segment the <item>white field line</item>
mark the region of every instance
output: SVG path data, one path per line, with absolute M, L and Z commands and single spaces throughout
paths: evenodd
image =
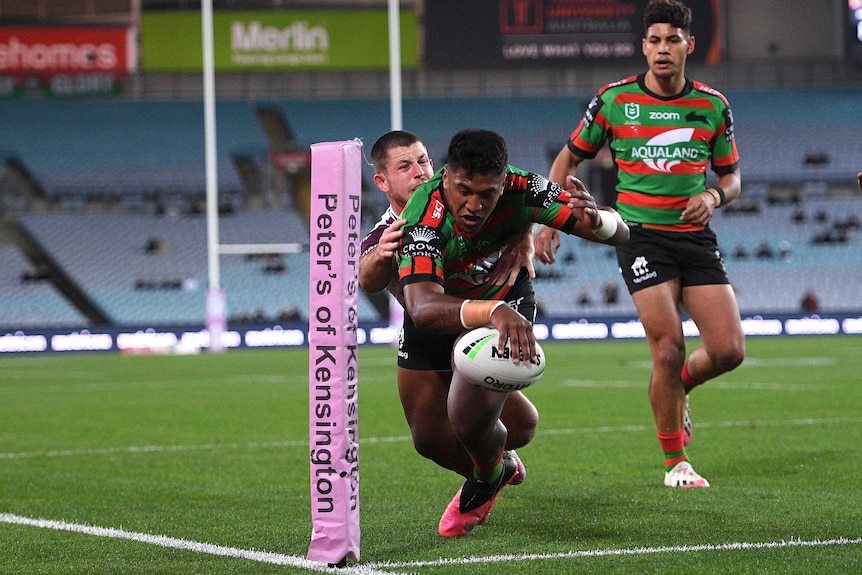
M 442 559 L 430 561 L 394 562 L 368 563 L 367 567 L 378 569 L 391 569 L 480 564 L 521 562 L 554 559 L 567 559 L 660 554 L 672 554 L 711 551 L 730 551 L 787 548 L 792 547 L 819 547 L 843 545 L 862 545 L 862 538 L 837 538 L 839 539 L 805 541 L 794 540 L 775 542 L 744 542 L 667 547 L 646 547 L 619 549 L 603 549 L 540 554 L 500 555 L 495 556 Z
M 298 568 L 317 573 L 338 573 L 344 575 L 391 575 L 393 569 L 500 563 L 523 562 L 542 560 L 569 559 L 721 551 L 731 551 L 769 549 L 796 547 L 819 547 L 862 544 L 862 538 L 843 538 L 805 541 L 795 540 L 772 542 L 743 542 L 679 546 L 626 548 L 622 549 L 602 549 L 539 554 L 497 555 L 482 557 L 445 558 L 430 561 L 386 562 L 357 564 L 344 568 L 332 568 L 325 564 L 300 557 L 263 551 L 249 550 L 197 542 L 165 536 L 133 532 L 117 529 L 42 519 L 36 519 L 10 514 L 0 514 L 0 523 L 19 525 L 139 542 L 156 546 Z
M 191 451 L 208 451 L 222 449 L 266 449 L 300 447 L 307 448 L 309 443 L 307 439 L 300 440 L 273 442 L 249 442 L 245 443 L 233 442 L 184 445 L 157 445 L 67 450 L 59 450 L 32 452 L 6 453 L 0 453 L 0 460 L 7 459 L 45 458 L 60 457 L 146 453 L 180 452 Z M 411 441 L 410 436 L 391 436 L 393 437 L 361 438 L 361 443 L 393 443 Z
M 51 520 L 30 518 L 17 515 L 2 513 L 0 517 L 0 523 L 29 526 L 60 531 L 65 531 L 94 536 L 139 542 L 162 547 L 183 550 L 205 554 L 236 558 L 270 564 L 295 567 L 318 573 L 336 573 L 346 575 L 383 575 L 388 572 L 379 571 L 364 565 L 356 565 L 345 568 L 331 568 L 327 564 L 300 557 L 263 551 L 249 550 L 191 541 L 172 537 L 127 531 L 120 529 L 102 527 Z
M 265 449 L 303 447 L 308 447 L 308 439 L 276 442 L 253 442 L 241 443 L 237 442 L 182 445 L 157 445 L 104 448 L 59 450 L 27 452 L 0 453 L 0 460 L 126 454 L 137 454 L 200 451 L 209 451 L 223 449 Z M 697 429 L 743 427 L 765 427 L 850 424 L 862 423 L 862 416 L 848 418 L 807 418 L 784 420 L 756 420 L 713 422 L 698 421 L 695 425 Z M 627 426 L 609 426 L 586 428 L 549 429 L 539 430 L 538 435 L 561 435 L 603 433 L 647 432 L 655 430 L 652 425 L 629 425 Z M 360 437 L 361 445 L 410 442 L 410 436 L 389 436 L 387 437 Z

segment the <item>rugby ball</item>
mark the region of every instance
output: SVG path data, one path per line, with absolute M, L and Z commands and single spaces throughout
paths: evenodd
M 524 362 L 514 363 L 511 358 L 511 351 L 508 343 L 502 353 L 497 350 L 499 331 L 491 327 L 479 327 L 464 334 L 457 342 L 453 356 L 455 369 L 473 383 L 490 390 L 501 392 L 510 392 L 527 388 L 541 377 L 545 368 L 545 360 L 544 351 L 536 341 L 537 362 Z

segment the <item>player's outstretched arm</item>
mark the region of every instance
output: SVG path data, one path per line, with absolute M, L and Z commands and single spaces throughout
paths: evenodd
M 573 176 L 569 175 L 566 179 L 565 189 L 569 196 L 568 206 L 575 214 L 578 221 L 571 233 L 589 241 L 615 246 L 626 243 L 629 239 L 629 231 L 628 227 L 616 211 L 609 207 L 596 205 L 593 198 L 586 189 L 583 183 Z
M 536 340 L 531 322 L 518 312 L 500 300 L 467 300 L 447 295 L 439 284 L 430 281 L 411 283 L 404 286 L 405 309 L 419 330 L 434 333 L 458 333 L 464 330 L 491 324 L 501 333 L 497 348 L 502 352 L 508 340 L 511 350 L 519 352 L 512 357 L 514 363 L 521 357 L 528 358 L 533 362 L 536 358 Z

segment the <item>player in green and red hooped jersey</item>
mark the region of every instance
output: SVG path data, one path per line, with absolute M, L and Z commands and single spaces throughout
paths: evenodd
M 744 360 L 745 344 L 736 298 L 728 280 L 714 233 L 708 225 L 714 210 L 732 201 L 740 192 L 740 175 L 731 113 L 727 100 L 716 90 L 685 77 L 686 58 L 695 49 L 695 39 L 690 33 L 691 11 L 679 0 L 650 0 L 645 12 L 642 49 L 648 64 L 647 72 L 603 87 L 590 104 L 584 116 L 551 167 L 550 179 L 559 182 L 576 171 L 582 161 L 593 158 L 608 141 L 618 173 L 617 210 L 631 227 L 631 242 L 616 249 L 620 268 L 644 326 L 653 359 L 649 395 L 661 447 L 665 455 L 665 484 L 672 487 L 709 487 L 709 483 L 691 468 L 686 448 L 690 434 L 687 394 L 692 388 L 737 367 Z M 550 264 L 560 240 L 553 230 L 543 230 L 536 239 L 536 257 Z M 680 309 L 688 313 L 700 331 L 702 344 L 686 356 Z M 716 185 L 706 186 L 706 168 L 715 172 Z
M 411 332 L 409 324 L 398 340 L 397 385 L 403 410 L 416 451 L 444 468 L 452 470 L 465 477 L 472 473 L 473 464 L 469 455 L 455 436 L 448 418 L 447 403 L 451 377 L 451 354 L 452 342 L 449 334 L 425 333 L 421 335 L 421 354 L 407 345 Z M 396 262 L 396 255 L 404 235 L 401 227 L 408 221 L 398 218 L 415 190 L 434 176 L 432 160 L 424 143 L 416 134 L 402 130 L 392 130 L 382 135 L 372 146 L 370 159 L 375 171 L 374 183 L 390 202 L 380 219 L 362 240 L 358 282 L 365 291 L 373 294 L 387 288 L 398 302 L 389 305 L 402 305 Z M 506 449 L 512 450 L 528 444 L 534 437 L 538 423 L 538 411 L 526 396 L 521 391 L 509 393 L 500 417 L 507 430 Z M 488 283 L 495 286 L 514 285 L 522 267 L 527 268 L 527 277 L 534 277 L 532 235 L 528 232 L 500 256 Z
M 405 222 L 397 259 L 405 313 L 404 345 L 398 348 L 416 350 L 426 343 L 423 333 L 451 334 L 452 345 L 463 331 L 490 324 L 498 330 L 497 349 L 502 352 L 508 341 L 512 361 L 536 357 L 536 338 L 531 324 L 535 314 L 535 296 L 523 271 L 512 286 L 495 285 L 491 278 L 506 246 L 537 222 L 601 243 L 618 245 L 628 240 L 629 229 L 615 211 L 597 206 L 583 184 L 572 177 L 566 178 L 565 189 L 544 177 L 508 165 L 508 148 L 502 136 L 487 130 L 465 129 L 452 136 L 447 153 L 447 164 L 414 192 L 401 215 Z M 447 400 L 447 411 L 452 430 L 470 457 L 473 471 L 442 514 L 437 531 L 444 537 L 462 536 L 484 522 L 501 488 L 518 483 L 523 476 L 523 466 L 513 451 L 504 453 L 508 430 L 500 418 L 507 399 L 506 394 L 480 387 L 457 369 L 453 369 Z M 448 362 L 451 345 L 445 351 Z

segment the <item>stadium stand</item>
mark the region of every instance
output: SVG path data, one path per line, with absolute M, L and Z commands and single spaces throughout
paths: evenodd
M 851 225 L 846 231 L 846 241 L 816 242 L 814 238 L 848 221 L 858 221 L 862 213 L 862 197 L 838 199 L 818 199 L 777 205 L 757 204 L 759 208 L 752 212 L 719 211 L 712 222 L 719 237 L 721 250 L 742 312 L 746 314 L 798 312 L 805 292 L 811 290 L 819 300 L 819 312 L 849 312 L 859 310 L 862 279 L 862 231 Z M 564 237 L 555 266 L 537 265 L 536 293 L 546 315 L 566 317 L 573 314 L 587 317 L 603 315 L 631 315 L 635 309 L 628 295 L 622 295 L 616 305 L 606 305 L 602 298 L 602 286 L 609 277 L 615 279 L 624 290 L 611 248 L 590 244 L 573 237 Z M 772 248 L 771 255 L 758 257 L 757 248 L 766 243 Z M 589 293 L 591 304 L 583 305 L 577 301 L 582 293 Z M 794 216 L 801 208 L 807 215 L 805 222 L 796 222 Z M 734 255 L 740 245 L 745 249 L 746 258 L 738 258 Z M 818 212 L 825 213 L 825 221 L 817 221 Z M 572 261 L 566 262 L 566 254 L 571 254 Z
M 86 325 L 86 318 L 58 292 L 51 283 L 37 277 L 25 279 L 24 274 L 37 274 L 32 265 L 15 246 L 0 245 L 0 326 L 8 328 L 19 326 L 44 328 L 55 327 L 78 327 Z
M 83 207 L 90 198 L 121 201 L 124 197 L 150 195 L 160 188 L 173 197 L 204 194 L 204 120 L 201 102 L 80 101 L 70 100 L 36 101 L 0 101 L 0 112 L 7 120 L 0 124 L 0 138 L 6 154 L 19 158 L 34 176 L 47 200 L 64 201 L 64 208 Z M 218 103 L 219 125 L 217 146 L 220 190 L 228 196 L 242 192 L 241 183 L 231 164 L 232 154 L 254 150 L 261 155 L 266 149 L 266 140 L 257 128 L 252 105 L 246 102 L 231 101 Z
M 59 265 L 86 291 L 116 325 L 185 325 L 201 323 L 204 312 L 204 293 L 208 280 L 206 246 L 206 220 L 201 217 L 179 217 L 142 214 L 28 214 L 21 218 L 22 223 L 53 256 Z M 237 255 L 221 256 L 221 287 L 226 291 L 229 318 L 253 320 L 258 315 L 265 321 L 274 321 L 284 313 L 299 309 L 302 317 L 306 317 L 308 298 L 308 252 L 257 257 Z M 221 244 L 294 243 L 308 245 L 307 225 L 294 212 L 244 211 L 220 220 Z M 370 303 L 363 300 L 358 311 L 363 319 L 374 319 L 376 314 Z M 156 237 L 160 246 L 148 254 L 146 245 Z M 268 268 L 267 263 L 274 260 L 284 265 Z
M 40 205 L 17 196 L 3 208 L 18 214 L 26 227 L 116 324 L 202 323 L 207 278 L 205 218 L 185 213 L 191 198 L 199 201 L 203 193 L 203 119 L 201 102 L 0 101 L 0 137 L 5 155 L 24 165 L 48 198 Z M 715 220 L 727 264 L 744 313 L 796 311 L 805 289 L 814 289 L 824 311 L 857 310 L 861 269 L 858 231 L 848 230 L 846 243 L 811 242 L 828 224 L 815 222 L 814 213 L 825 209 L 829 220 L 862 212 L 860 196 L 832 199 L 854 181 L 861 155 L 862 92 L 846 90 L 728 92 L 734 108 L 745 192 L 736 206 L 755 205 L 759 210 L 720 210 Z M 404 102 L 405 127 L 423 135 L 438 168 L 442 164 L 449 135 L 463 126 L 480 126 L 500 131 L 510 144 L 511 164 L 543 173 L 581 114 L 586 97 L 509 98 L 417 98 Z M 287 199 L 266 210 L 251 207 L 232 158 L 237 154 L 265 161 L 268 147 L 251 101 L 218 102 L 218 152 L 220 199 L 230 202 L 232 215 L 221 218 L 221 243 L 308 243 L 306 217 Z M 546 314 L 558 316 L 628 315 L 635 313 L 608 248 L 567 239 L 560 254 L 572 251 L 575 261 L 561 261 L 552 269 L 540 265 L 536 289 Z M 265 259 L 222 255 L 222 284 L 228 294 L 229 316 L 277 318 L 284 310 L 307 309 L 308 254 L 284 254 L 287 273 L 264 273 Z M 369 146 L 388 125 L 388 101 L 383 99 L 285 100 L 277 102 L 302 144 L 359 137 Z M 49 284 L 38 287 L 51 295 L 37 295 L 33 285 L 24 305 L 19 286 L 5 282 L 0 323 L 8 325 L 78 324 L 83 317 L 58 294 Z M 385 196 L 370 184 L 371 167 L 364 166 L 363 222 L 366 230 L 385 207 Z M 740 244 L 752 255 L 762 241 L 791 246 L 788 258 L 736 260 L 732 254 Z M 603 303 L 602 286 L 610 278 L 617 279 L 621 294 L 617 304 Z M 169 247 L 164 254 L 146 255 L 143 247 L 151 237 L 163 238 Z M 4 247 L 4 269 L 19 272 L 26 260 Z M 360 298 L 360 320 L 379 319 L 378 311 L 364 296 Z M 177 284 L 181 288 L 135 289 L 135 282 Z M 794 223 L 795 200 L 803 205 L 808 221 Z M 167 209 L 154 212 L 153 193 L 158 190 Z M 576 303 L 581 291 L 590 295 L 590 306 Z M 811 109 L 829 110 L 828 117 L 811 116 Z

